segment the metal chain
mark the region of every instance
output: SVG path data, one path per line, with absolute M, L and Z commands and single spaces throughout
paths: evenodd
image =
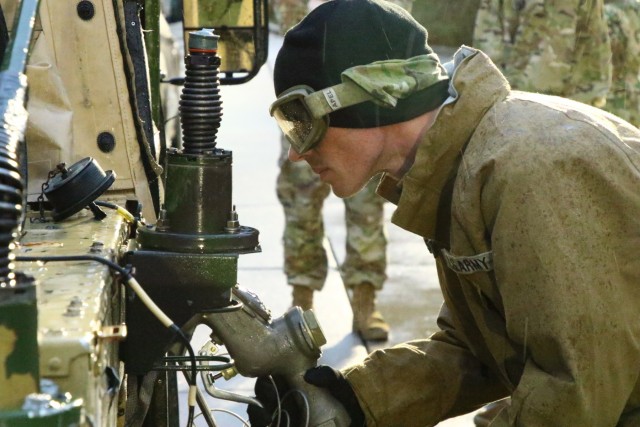
M 46 218 L 44 212 L 45 212 L 44 205 L 44 196 L 45 192 L 49 187 L 50 180 L 58 174 L 68 172 L 65 163 L 61 163 L 56 166 L 56 169 L 49 171 L 47 179 L 41 186 L 41 192 L 37 199 L 40 216 L 37 218 L 30 218 L 30 222 L 33 223 L 37 222 L 42 223 L 49 222 L 49 219 Z

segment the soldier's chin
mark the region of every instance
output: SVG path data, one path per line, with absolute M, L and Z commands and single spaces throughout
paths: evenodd
M 344 185 L 328 183 L 331 187 L 331 189 L 334 194 L 335 195 L 340 198 L 347 198 L 352 196 L 356 194 L 361 188 L 362 187 L 359 187 L 351 188 Z

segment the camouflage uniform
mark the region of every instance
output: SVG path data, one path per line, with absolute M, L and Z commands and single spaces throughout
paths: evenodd
M 306 162 L 291 163 L 287 158 L 289 143 L 281 136 L 280 173 L 277 180 L 277 193 L 285 214 L 285 228 L 283 237 L 285 264 L 285 274 L 290 285 L 310 287 L 315 290 L 322 290 L 327 274 L 327 255 L 323 246 L 324 232 L 322 210 L 323 203 L 330 192 L 330 187 L 319 179 Z M 386 277 L 386 249 L 387 241 L 384 226 L 384 200 L 375 194 L 376 178 L 357 194 L 344 200 L 347 235 L 345 259 L 340 268 L 345 285 L 351 287 L 364 283 L 370 283 L 376 289 L 381 289 Z M 303 16 L 299 14 L 279 26 L 283 34 Z M 413 0 L 394 0 L 393 2 L 410 11 Z M 296 3 L 296 0 L 279 0 L 280 6 L 289 3 Z M 280 12 L 283 17 L 293 15 Z
M 607 27 L 603 11 L 603 0 L 482 0 L 477 16 L 474 34 L 474 47 L 484 51 L 501 69 L 514 89 L 564 96 L 599 107 L 604 106 L 611 81 L 611 49 Z
M 279 30 L 282 35 L 290 28 L 300 21 L 308 12 L 308 0 L 274 0 L 270 3 L 273 8 L 273 17 L 278 26 Z
M 327 274 L 327 257 L 323 244 L 324 232 L 322 210 L 323 203 L 330 192 L 330 187 L 319 179 L 306 162 L 290 162 L 287 158 L 289 143 L 282 137 L 282 153 L 280 161 L 280 173 L 277 180 L 277 193 L 284 210 L 286 220 L 283 238 L 285 258 L 285 271 L 290 285 L 306 286 L 316 290 L 322 290 Z M 376 179 L 374 179 L 361 191 L 352 197 L 344 199 L 347 234 L 346 255 L 341 271 L 346 286 L 350 287 L 367 282 L 380 289 L 386 278 L 386 237 L 383 224 L 384 215 L 383 206 L 384 200 L 375 194 Z
M 612 0 L 605 4 L 605 16 L 608 24 L 612 50 L 613 80 L 607 99 L 605 109 L 637 126 L 640 126 L 640 0 Z

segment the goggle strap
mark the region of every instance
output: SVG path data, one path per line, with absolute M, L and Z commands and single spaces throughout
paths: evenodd
M 305 101 L 313 117 L 317 119 L 321 118 L 327 114 L 337 110 L 374 99 L 370 94 L 355 84 L 348 82 L 332 86 L 305 96 Z

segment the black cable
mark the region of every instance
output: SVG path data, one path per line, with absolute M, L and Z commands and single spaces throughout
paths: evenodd
M 194 418 L 194 413 L 195 407 L 193 406 L 189 406 L 188 415 L 187 427 L 191 427 L 193 426 Z
M 94 203 L 99 206 L 100 206 L 116 210 L 118 209 L 118 205 L 117 205 L 113 203 L 104 201 L 100 201 L 96 200 Z
M 80 261 L 94 261 L 103 264 L 116 271 L 126 278 L 127 284 L 129 284 L 128 280 L 134 278 L 130 271 L 111 261 L 96 255 L 69 255 L 67 256 L 16 256 L 15 260 L 19 262 L 37 262 Z M 197 364 L 194 351 L 189 340 L 180 327 L 173 323 L 168 328 L 176 333 L 178 337 L 183 343 L 187 349 L 189 355 L 191 367 L 191 377 L 188 385 L 197 387 Z M 194 415 L 194 405 L 189 405 L 189 420 L 187 426 L 191 427 Z M 108 202 L 101 202 L 106 204 Z
M 191 367 L 191 374 L 192 378 L 189 385 L 195 386 L 197 385 L 196 378 L 197 373 L 196 358 L 194 351 L 188 338 L 181 329 L 175 323 L 171 325 L 170 329 L 174 331 L 186 347 L 189 354 L 190 361 Z M 194 407 L 190 406 L 190 410 Z

